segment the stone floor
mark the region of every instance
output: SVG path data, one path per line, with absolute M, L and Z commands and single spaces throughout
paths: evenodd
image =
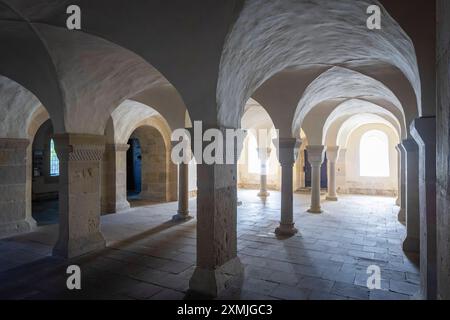
M 417 267 L 402 253 L 401 244 L 405 229 L 396 219 L 397 210 L 393 198 L 359 196 L 341 196 L 339 202 L 323 202 L 324 214 L 316 215 L 306 213 L 309 195 L 299 194 L 294 195 L 295 221 L 299 232 L 297 236 L 287 239 L 276 239 L 273 232 L 279 220 L 280 193 L 273 192 L 264 204 L 256 195 L 256 191 L 244 190 L 239 192 L 239 199 L 244 203 L 238 209 L 238 254 L 245 267 L 245 275 L 233 282 L 220 299 L 409 299 L 419 290 L 419 276 Z M 40 227 L 36 232 L 0 241 L 0 299 L 180 299 L 185 298 L 189 280 L 195 266 L 196 238 L 195 220 L 178 224 L 169 221 L 176 210 L 176 203 L 170 203 L 133 208 L 125 212 L 102 217 L 102 231 L 107 241 L 107 249 L 76 259 L 69 263 L 80 265 L 82 272 L 82 291 L 70 291 L 66 289 L 66 262 L 50 257 L 51 248 L 56 238 L 57 225 Z M 382 290 L 369 290 L 366 285 L 368 276 L 366 272 L 369 265 L 377 265 L 382 269 Z M 195 212 L 195 198 L 191 202 L 191 209 Z

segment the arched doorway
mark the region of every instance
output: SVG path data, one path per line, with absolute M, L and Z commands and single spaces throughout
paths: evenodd
M 156 128 L 149 126 L 141 126 L 132 133 L 128 141 L 130 147 L 127 152 L 127 193 L 128 199 L 132 205 L 164 202 L 169 201 L 167 179 L 168 175 L 167 152 L 163 136 Z

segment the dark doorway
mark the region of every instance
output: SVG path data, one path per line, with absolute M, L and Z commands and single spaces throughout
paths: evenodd
M 127 142 L 130 146 L 127 152 L 127 192 L 129 197 L 134 197 L 138 196 L 141 192 L 142 186 L 142 156 L 140 143 L 138 138 L 132 138 Z
M 305 175 L 305 187 L 310 188 L 311 186 L 311 166 L 308 160 L 308 154 L 307 150 L 304 151 L 305 163 L 304 169 Z M 328 186 L 327 167 L 327 158 L 325 153 L 325 157 L 321 167 L 321 188 L 325 190 Z

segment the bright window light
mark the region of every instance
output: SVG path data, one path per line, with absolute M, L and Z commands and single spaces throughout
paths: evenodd
M 389 145 L 388 136 L 384 132 L 377 130 L 373 130 L 365 133 L 362 137 L 360 143 L 360 176 L 369 177 L 390 177 L 389 156 Z
M 256 139 L 253 134 L 249 134 L 248 143 L 248 164 L 247 162 L 248 168 L 248 172 L 254 174 L 261 174 L 261 161 L 259 160 L 258 153 L 257 149 L 258 147 Z M 266 169 L 268 172 L 268 168 Z M 267 166 L 268 167 L 268 163 Z
M 51 139 L 50 142 L 50 176 L 59 176 L 59 160 L 56 153 L 53 139 Z

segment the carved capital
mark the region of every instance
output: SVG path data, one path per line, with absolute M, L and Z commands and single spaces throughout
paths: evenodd
M 61 162 L 62 161 L 101 161 L 105 150 L 104 136 L 75 134 L 58 134 L 54 136 L 54 138 L 56 151 Z

